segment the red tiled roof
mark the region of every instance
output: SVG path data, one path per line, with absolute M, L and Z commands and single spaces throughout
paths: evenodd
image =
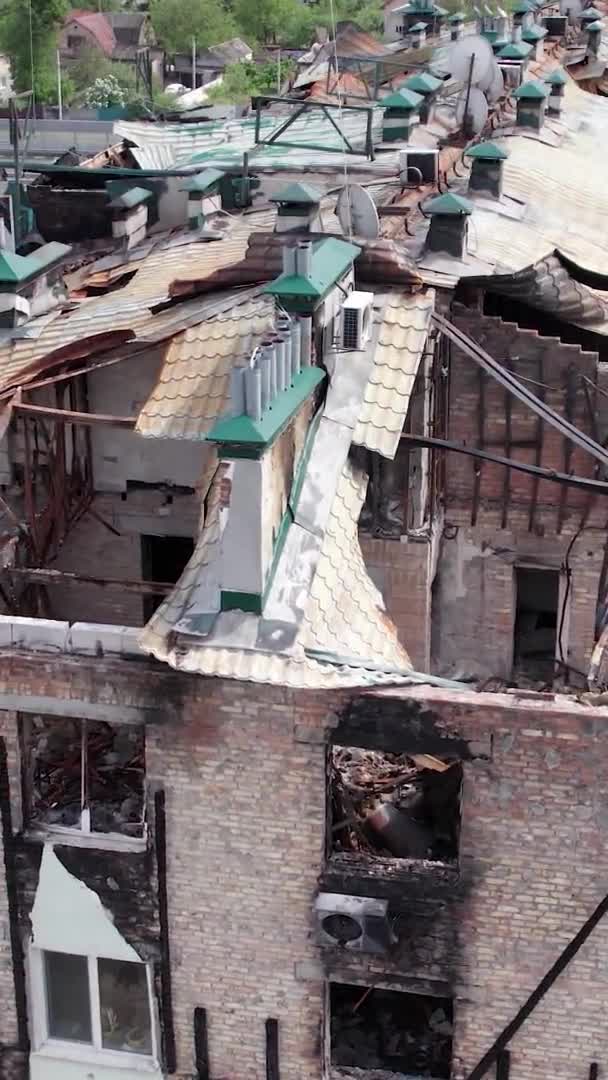
M 116 48 L 116 40 L 113 29 L 109 21 L 103 13 L 77 9 L 72 11 L 66 16 L 65 25 L 75 22 L 90 34 L 95 40 L 101 51 L 107 56 L 111 56 Z

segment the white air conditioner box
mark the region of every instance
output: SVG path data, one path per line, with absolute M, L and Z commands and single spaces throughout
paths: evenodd
M 425 184 L 437 184 L 439 172 L 439 150 L 436 148 L 412 147 L 403 148 L 399 153 L 399 168 L 400 180 L 402 184 L 416 187 Z
M 380 954 L 385 954 L 397 940 L 392 930 L 388 914 L 388 900 L 382 899 L 321 892 L 316 898 L 314 906 L 314 913 L 317 941 L 322 946 L 340 947 L 346 950 Z
M 371 336 L 373 316 L 373 293 L 358 291 L 352 291 L 344 302 L 341 309 L 341 326 L 340 343 L 342 348 L 349 351 L 360 350 L 366 346 Z

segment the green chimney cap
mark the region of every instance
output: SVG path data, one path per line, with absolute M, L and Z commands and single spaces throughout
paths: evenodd
M 426 72 L 420 72 L 408 78 L 402 86 L 403 89 L 411 90 L 424 96 L 433 93 L 438 90 L 442 84 L 442 80 L 437 78 Z
M 581 12 L 580 17 L 581 21 L 594 21 L 602 18 L 602 13 L 593 7 L 590 7 L 585 9 Z
M 109 205 L 110 207 L 122 210 L 129 210 L 143 204 L 152 198 L 153 192 L 147 189 L 140 187 L 132 187 L 113 198 Z
M 523 100 L 544 100 L 549 94 L 549 88 L 545 85 L 537 80 L 529 80 L 521 85 L 514 93 L 515 98 Z
M 601 32 L 603 28 L 603 23 L 599 19 L 591 23 L 586 23 L 586 30 L 589 31 Z
M 320 204 L 322 197 L 322 193 L 314 186 L 302 183 L 295 182 L 287 185 L 276 194 L 269 197 L 269 201 L 273 202 L 288 203 L 293 203 L 301 205 L 316 205 Z
M 423 207 L 425 213 L 433 215 L 444 215 L 453 216 L 468 215 L 473 212 L 473 206 L 471 202 L 460 196 L 449 193 L 434 198 Z
M 0 285 L 20 284 L 47 271 L 72 250 L 70 246 L 55 242 L 51 242 L 42 246 L 27 256 L 21 256 L 6 250 L 0 250 Z
M 209 168 L 188 178 L 181 190 L 196 193 L 203 193 L 207 191 L 220 181 L 224 175 L 223 171 L 213 168 Z
M 315 301 L 324 297 L 332 287 L 347 271 L 356 257 L 360 254 L 361 248 L 333 237 L 327 237 L 312 244 L 311 274 L 307 276 L 284 273 L 264 287 L 263 292 L 280 297 L 288 297 Z
M 524 15 L 536 11 L 534 4 L 529 0 L 519 0 L 512 9 L 512 14 Z
M 408 32 L 412 33 L 413 32 L 419 32 L 426 31 L 427 27 L 426 23 L 420 21 L 410 27 Z
M 379 106 L 388 109 L 399 109 L 405 111 L 414 111 L 418 109 L 424 100 L 423 96 L 413 91 L 402 88 L 379 101 Z
M 461 23 L 465 21 L 465 16 L 463 12 L 456 12 L 448 18 L 448 23 L 454 24 Z
M 486 141 L 475 145 L 465 151 L 465 156 L 478 160 L 497 161 L 508 159 L 508 153 L 494 142 Z
M 569 79 L 561 67 L 550 72 L 545 78 L 545 82 L 553 86 L 565 86 Z
M 498 52 L 498 59 L 521 60 L 527 58 L 532 50 L 532 46 L 528 43 L 522 41 L 520 42 L 511 42 Z
M 522 40 L 525 42 L 532 43 L 544 39 L 548 32 L 546 28 L 542 28 L 535 24 L 523 29 L 522 36 Z

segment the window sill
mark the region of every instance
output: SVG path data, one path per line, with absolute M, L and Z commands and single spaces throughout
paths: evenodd
M 370 856 L 347 852 L 334 852 L 327 860 L 320 881 L 322 889 L 326 891 L 366 896 L 375 896 L 392 900 L 412 898 L 436 898 L 440 896 L 448 897 L 457 894 L 460 883 L 460 872 L 457 864 L 418 859 L 401 859 L 378 856 Z
M 114 833 L 87 833 L 74 828 L 57 826 L 53 827 L 29 828 L 24 833 L 25 841 L 43 843 L 52 842 L 59 846 L 64 846 L 120 852 L 137 853 L 145 852 L 147 848 L 147 836 L 137 837 L 126 836 Z
M 160 1065 L 153 1058 L 130 1053 L 126 1053 L 111 1051 L 98 1051 L 91 1047 L 72 1043 L 57 1042 L 49 1041 L 29 1055 L 31 1060 L 43 1062 L 45 1060 L 70 1062 L 76 1065 L 86 1065 L 100 1069 L 134 1071 L 151 1075 L 161 1075 Z

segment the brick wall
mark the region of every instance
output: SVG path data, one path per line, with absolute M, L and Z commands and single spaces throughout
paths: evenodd
M 197 496 L 174 494 L 169 504 L 163 491 L 135 489 L 124 494 L 98 494 L 93 503 L 92 511 L 84 515 L 69 534 L 56 560 L 49 564 L 51 569 L 76 572 L 92 576 L 130 580 L 142 579 L 141 534 L 197 537 L 199 509 Z M 50 618 L 71 621 L 85 621 L 131 626 L 143 626 L 142 596 L 109 586 L 102 588 L 97 586 L 63 583 L 49 588 Z
M 540 429 L 541 452 L 538 458 L 535 446 L 509 446 L 507 429 L 510 410 L 511 443 L 538 439 L 539 428 L 536 414 L 503 388 L 456 347 L 452 346 L 448 438 L 488 449 L 495 454 L 509 456 L 519 461 L 586 477 L 595 476 L 595 461 L 591 456 L 563 438 L 554 427 L 544 423 Z M 540 336 L 537 331 L 455 304 L 452 317 L 454 323 L 477 342 L 496 360 L 509 369 L 534 394 L 589 435 L 594 435 L 584 385 L 588 388 L 591 404 L 595 406 L 594 388 L 583 382 L 583 376 L 595 381 L 599 356 L 555 338 Z M 509 470 L 506 527 L 512 527 L 510 519 L 511 509 L 529 509 L 533 498 L 538 501 L 531 528 L 540 527 L 546 532 L 560 529 L 560 511 L 564 523 L 577 523 L 590 512 L 589 493 L 559 486 L 550 481 L 536 482 L 530 475 Z M 501 520 L 505 497 L 505 468 L 451 453 L 447 463 L 447 508 L 465 507 L 472 516 L 476 511 L 473 501 L 476 473 L 479 477 L 478 523 L 499 510 Z
M 403 537 L 406 541 L 376 539 L 360 533 L 360 543 L 368 573 L 383 595 L 387 612 L 397 628 L 400 640 L 407 650 L 414 668 L 421 671 L 429 670 L 430 662 L 431 627 L 431 547 L 429 538 L 414 539 Z
M 59 693 L 71 698 L 140 708 L 148 715 L 147 746 L 148 780 L 166 791 L 169 918 L 179 1078 L 193 1075 L 192 1014 L 196 1005 L 207 1008 L 212 1076 L 240 1080 L 265 1080 L 264 1021 L 271 1015 L 279 1020 L 282 1076 L 304 1080 L 320 1080 L 324 973 L 349 981 L 455 995 L 455 1080 L 460 1080 L 488 1047 L 601 899 L 608 870 L 608 806 L 603 783 L 608 757 L 608 710 L 586 708 L 574 700 L 409 688 L 401 722 L 420 737 L 440 729 L 490 753 L 465 763 L 459 881 L 453 895 L 433 896 L 433 888 L 410 904 L 406 886 L 400 904 L 408 930 L 394 959 L 328 955 L 313 944 L 310 911 L 323 861 L 325 825 L 325 753 L 322 740 L 345 703 L 346 694 L 301 694 L 265 687 L 184 676 L 147 662 L 44 658 L 5 653 L 0 656 L 0 700 L 7 687 L 23 687 L 24 695 Z M 602 925 L 512 1043 L 512 1080 L 536 1080 L 540 1070 L 558 1080 L 586 1074 L 590 1060 L 603 1061 L 608 1054 L 604 1001 L 608 979 L 608 924 Z M 390 700 L 394 712 L 397 692 L 364 697 L 369 716 L 382 718 Z M 6 1009 L 6 989 L 0 980 L 0 1009 Z
M 559 570 L 564 567 L 567 554 L 571 577 L 562 641 L 566 663 L 586 673 L 594 646 L 596 606 L 605 545 L 605 532 L 590 526 L 577 536 L 570 528 L 558 536 L 550 533 L 541 537 L 525 529 L 525 514 L 511 514 L 514 530 L 500 530 L 498 521 L 485 521 L 475 529 L 468 525 L 468 511 L 451 509 L 444 534 L 433 598 L 433 670 L 446 674 L 459 672 L 483 676 L 511 677 L 516 606 L 514 568 L 519 562 Z M 563 589 L 566 575 L 562 571 Z

